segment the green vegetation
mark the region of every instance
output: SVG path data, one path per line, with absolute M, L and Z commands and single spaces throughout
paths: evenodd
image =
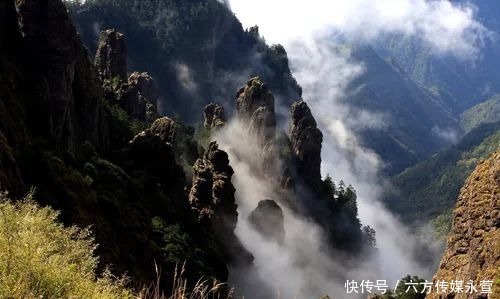
M 370 298 L 374 299 L 425 299 L 427 290 L 425 290 L 423 284 L 425 280 L 418 277 L 408 275 L 399 280 L 397 288 L 393 291 L 387 291 L 386 293 L 378 295 Z
M 376 245 L 376 233 L 374 229 L 368 226 L 362 227 L 358 215 L 357 197 L 355 189 L 351 185 L 347 186 L 342 180 L 336 185 L 329 174 L 322 182 L 322 189 L 321 193 L 327 204 L 327 208 L 331 214 L 325 218 L 327 218 L 326 230 L 332 243 L 336 248 L 351 251 L 358 251 L 362 248 L 374 248 Z
M 451 213 L 460 190 L 465 180 L 478 163 L 500 147 L 500 122 L 492 124 L 485 124 L 473 130 L 468 134 L 457 144 L 410 168 L 393 178 L 392 182 L 395 190 L 386 193 L 385 198 L 386 205 L 408 222 L 420 222 L 424 224 L 434 219 L 433 223 L 436 228 L 437 235 L 442 237 L 446 235 L 450 227 Z
M 15 203 L 8 200 L 5 193 L 0 193 L 0 298 L 24 298 L 28 299 L 43 298 L 79 298 L 92 299 L 133 298 L 132 294 L 124 286 L 125 280 L 115 278 L 105 271 L 102 275 L 97 276 L 96 271 L 98 263 L 98 258 L 94 256 L 95 244 L 89 230 L 72 227 L 66 228 L 57 222 L 59 214 L 48 207 L 42 208 L 36 205 L 32 200 L 32 193 L 23 200 Z
M 467 133 L 474 129 L 482 124 L 489 123 L 494 123 L 500 121 L 500 94 L 492 97 L 488 100 L 479 104 L 478 104 L 462 113 L 460 120 L 461 126 L 463 130 Z
M 157 84 L 163 113 L 170 115 L 179 114 L 188 124 L 194 124 L 201 118 L 204 106 L 215 99 L 219 101 L 232 101 L 235 92 L 251 75 L 260 74 L 273 91 L 289 101 L 300 97 L 301 89 L 291 74 L 285 49 L 280 45 L 268 46 L 258 33 L 258 29 L 244 30 L 241 24 L 230 10 L 218 0 L 157 1 L 153 0 L 88 0 L 83 3 L 76 1 L 66 2 L 82 39 L 91 53 L 95 53 L 97 41 L 96 24 L 102 29 L 114 28 L 126 35 L 130 69 L 146 71 L 154 78 Z M 187 77 L 189 82 L 185 85 Z

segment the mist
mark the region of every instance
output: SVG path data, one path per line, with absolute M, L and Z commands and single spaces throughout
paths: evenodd
M 250 269 L 230 269 L 230 281 L 241 289 L 246 298 L 258 298 L 271 293 L 280 298 L 312 298 L 328 294 L 337 298 L 349 297 L 344 289 L 345 278 L 352 280 L 386 280 L 393 289 L 396 281 L 407 274 L 417 275 L 430 280 L 435 269 L 417 259 L 419 240 L 393 215 L 379 201 L 382 191 L 389 186 L 381 173 L 384 164 L 375 153 L 361 144 L 355 130 L 361 128 L 384 128 L 386 116 L 350 106 L 345 94 L 347 86 L 366 71 L 363 64 L 352 59 L 348 49 L 342 43 L 368 44 L 382 34 L 393 33 L 415 36 L 431 46 L 436 55 L 447 55 L 466 60 L 476 60 L 489 33 L 475 18 L 475 7 L 468 5 L 459 5 L 446 1 L 403 0 L 311 1 L 257 1 L 231 0 L 230 7 L 246 28 L 258 24 L 261 33 L 268 42 L 280 43 L 285 46 L 294 75 L 303 89 L 303 98 L 309 105 L 324 135 L 322 154 L 322 176 L 329 174 L 337 181 L 342 180 L 355 187 L 358 197 L 359 217 L 364 225 L 369 225 L 377 231 L 377 253 L 355 266 L 320 250 L 326 241 L 321 228 L 282 205 L 284 212 L 286 237 L 283 245 L 264 239 L 248 225 L 247 217 L 261 199 L 277 199 L 274 189 L 255 167 L 255 153 L 259 151 L 240 123 L 235 119 L 216 137 L 222 149 L 228 151 L 235 173 L 234 180 L 240 213 L 236 233 L 248 250 L 255 256 L 254 267 Z M 437 244 L 436 251 L 428 254 L 440 255 Z M 276 107 L 281 112 L 290 107 Z

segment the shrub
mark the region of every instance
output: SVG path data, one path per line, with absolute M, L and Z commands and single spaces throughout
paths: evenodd
M 47 207 L 39 207 L 32 200 L 32 194 L 28 195 L 24 200 L 17 202 L 10 201 L 5 193 L 0 193 L 0 298 L 97 298 L 101 299 L 116 298 L 133 298 L 132 294 L 124 286 L 124 279 L 117 279 L 106 271 L 98 278 L 95 273 L 99 259 L 92 254 L 96 246 L 89 230 L 72 227 L 66 228 L 57 222 L 58 213 Z

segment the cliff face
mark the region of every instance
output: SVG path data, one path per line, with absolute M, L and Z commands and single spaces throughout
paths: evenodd
M 106 147 L 108 135 L 102 102 L 102 93 L 94 69 L 88 59 L 88 54 L 83 46 L 69 17 L 65 5 L 60 1 L 53 0 L 40 2 L 40 1 L 23 0 L 14 2 L 17 13 L 18 28 L 21 38 L 15 53 L 20 62 L 18 70 L 30 75 L 19 78 L 27 83 L 29 89 L 25 91 L 25 95 L 27 120 L 35 132 L 42 134 L 55 143 L 58 149 L 75 152 L 78 146 L 87 140 L 99 147 Z M 1 41 L 9 44 L 13 41 Z
M 2 27 L 0 38 L 0 112 L 0 131 L 2 147 L 2 173 L 0 183 L 3 187 L 9 187 L 13 195 L 19 195 L 26 191 L 23 181 L 19 176 L 19 161 L 15 154 L 32 145 L 31 138 L 53 145 L 56 150 L 75 155 L 79 146 L 88 141 L 98 148 L 105 149 L 109 142 L 109 131 L 102 99 L 102 91 L 93 67 L 89 62 L 87 52 L 78 38 L 76 31 L 69 18 L 64 4 L 60 1 L 48 1 L 42 2 L 26 0 L 22 1 L 1 1 L 0 10 Z
M 249 80 L 246 85 L 241 88 L 237 93 L 236 108 L 238 118 L 244 122 L 249 123 L 250 131 L 255 136 L 260 146 L 264 146 L 274 138 L 276 129 L 276 119 L 274 103 L 274 97 L 266 85 L 258 76 Z
M 233 265 L 249 264 L 253 259 L 252 255 L 246 251 L 234 232 L 238 219 L 238 215 L 235 194 L 235 189 L 231 181 L 234 172 L 229 163 L 229 158 L 227 153 L 219 149 L 217 143 L 214 141 L 209 144 L 203 157 L 197 160 L 193 167 L 194 171 L 192 186 L 189 195 L 189 201 L 192 209 L 199 223 L 206 227 L 210 227 L 214 233 L 215 237 L 223 244 L 225 254 Z
M 123 81 L 127 80 L 127 49 L 124 35 L 114 29 L 110 29 L 101 31 L 98 44 L 95 60 L 96 67 L 102 80 L 116 78 Z
M 500 165 L 500 152 L 496 152 L 487 160 L 479 164 L 467 180 L 460 193 L 454 214 L 453 227 L 448 239 L 446 250 L 434 279 L 434 282 L 441 281 L 462 280 L 466 284 L 470 279 L 479 287 L 481 281 L 492 281 L 492 288 L 493 294 L 488 295 L 480 294 L 482 288 L 478 287 L 478 293 L 468 294 L 462 293 L 429 294 L 430 299 L 441 298 L 469 299 L 484 298 L 500 298 L 500 286 L 498 282 L 500 275 Z
M 235 228 L 238 214 L 234 195 L 235 189 L 231 182 L 231 178 L 234 172 L 232 168 L 229 164 L 229 159 L 227 153 L 219 149 L 216 142 L 211 142 L 202 159 L 198 159 L 194 166 L 194 174 L 192 188 L 189 196 L 191 205 L 200 222 L 213 226 L 224 235 L 232 234 Z
M 295 102 L 291 107 L 292 120 L 290 128 L 290 135 L 293 152 L 295 157 L 297 170 L 303 180 L 313 192 L 318 192 L 321 188 L 321 152 L 323 136 L 321 131 L 317 127 L 316 122 L 309 108 L 305 102 L 301 101 L 302 102 Z

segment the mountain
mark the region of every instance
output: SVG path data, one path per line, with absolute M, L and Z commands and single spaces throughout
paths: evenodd
M 32 187 L 35 191 L 34 199 L 43 206 L 50 206 L 60 212 L 60 220 L 66 225 L 91 226 L 98 244 L 96 252 L 101 258 L 100 268 L 109 265 L 114 274 L 128 273 L 139 283 L 155 279 L 154 266 L 170 269 L 185 261 L 190 268 L 189 280 L 195 280 L 204 275 L 225 280 L 228 274 L 227 265 L 230 255 L 213 229 L 200 224 L 192 212 L 185 189 L 191 186 L 178 157 L 179 148 L 193 139 L 186 127 L 167 118 L 159 118 L 152 123 L 143 123 L 135 119 L 115 101 L 109 99 L 104 90 L 98 73 L 85 49 L 62 1 L 52 0 L 42 3 L 35 1 L 4 1 L 0 7 L 2 27 L 0 38 L 0 85 L 3 91 L 0 96 L 0 185 L 3 191 L 8 191 L 13 200 L 23 198 Z M 127 82 L 118 81 L 120 94 L 113 98 L 119 98 L 124 91 L 128 102 L 142 101 L 147 93 L 140 82 L 145 82 L 133 73 Z M 195 147 L 194 161 L 199 156 Z
M 247 250 L 235 232 L 236 224 L 247 219 L 240 217 L 233 174 L 242 175 L 231 164 L 244 162 L 270 183 L 269 196 L 273 196 L 275 212 L 281 210 L 288 217 L 302 217 L 315 223 L 314 227 L 325 232 L 327 253 L 357 258 L 373 249 L 375 232 L 362 228 L 358 217 L 356 193 L 352 187 L 335 186 L 331 179 L 322 180 L 320 171 L 322 134 L 307 104 L 301 100 L 291 104 L 286 114 L 279 114 L 273 90 L 298 96 L 301 90 L 289 72 L 285 51 L 281 46 L 268 47 L 258 36 L 257 28 L 245 32 L 223 5 L 217 2 L 168 2 L 182 14 L 178 31 L 166 34 L 204 40 L 207 26 L 201 26 L 200 19 L 216 13 L 208 19 L 231 21 L 236 35 L 251 43 L 241 51 L 243 64 L 258 47 L 263 58 L 256 66 L 281 67 L 281 72 L 270 77 L 271 85 L 258 76 L 244 81 L 238 89 L 225 91 L 234 95 L 225 103 L 235 111 L 231 121 L 227 120 L 224 107 L 218 104 L 201 105 L 197 98 L 183 96 L 184 81 L 165 82 L 171 60 L 163 62 L 145 57 L 152 50 L 179 59 L 209 53 L 221 55 L 226 43 L 207 52 L 193 47 L 194 40 L 175 40 L 168 46 L 157 47 L 147 42 L 169 41 L 157 26 L 152 28 L 129 19 L 138 31 L 131 30 L 132 44 L 128 40 L 127 35 L 112 27 L 101 31 L 95 41 L 95 59 L 84 45 L 67 9 L 63 1 L 9 0 L 0 5 L 1 27 L 0 38 L 0 187 L 15 202 L 21 201 L 30 191 L 37 204 L 59 211 L 59 220 L 66 226 L 90 227 L 97 245 L 95 252 L 100 258 L 96 273 L 130 276 L 134 285 L 148 285 L 155 280 L 165 292 L 172 288 L 173 269 L 180 265 L 188 287 L 194 285 L 202 277 L 210 281 L 228 281 L 229 269 L 248 269 L 254 267 L 252 252 Z M 239 123 L 244 130 L 238 134 L 228 130 L 227 137 L 238 141 L 237 146 L 226 146 L 230 150 L 242 151 L 232 156 L 219 145 L 220 131 L 232 123 Z M 115 13 L 126 18 L 117 2 L 92 10 L 103 3 L 87 1 L 85 5 L 73 4 L 86 17 L 85 11 Z M 161 115 L 161 105 L 169 103 L 172 112 L 193 107 L 199 114 L 186 113 L 186 119 L 205 124 L 196 128 L 185 124 L 180 116 L 173 118 Z M 162 3 L 141 1 L 127 3 L 134 14 L 148 20 L 144 14 L 154 12 L 149 5 Z M 288 132 L 280 131 L 278 124 L 280 116 L 289 119 L 293 125 Z M 260 222 L 255 233 L 264 235 L 273 229 Z M 238 57 L 214 61 L 230 64 L 223 71 L 243 65 L 231 65 Z M 193 59 L 191 67 L 207 67 L 205 59 Z M 134 58 L 142 59 L 151 69 L 130 69 L 140 65 Z M 285 234 L 295 232 L 279 223 Z M 184 32 L 188 23 L 198 30 Z M 251 146 L 245 147 L 239 144 L 244 138 Z M 166 73 L 161 72 L 163 66 L 167 67 Z
M 147 71 L 154 78 L 160 94 L 158 105 L 160 112 L 165 115 L 177 115 L 190 124 L 196 123 L 205 105 L 214 101 L 220 103 L 228 113 L 232 112 L 232 91 L 248 78 L 258 74 L 269 85 L 276 97 L 278 120 L 283 128 L 286 124 L 286 108 L 301 97 L 301 89 L 291 74 L 285 49 L 279 45 L 268 46 L 259 35 L 258 26 L 245 30 L 229 9 L 218 1 L 139 1 L 91 0 L 82 5 L 70 4 L 71 15 L 85 44 L 91 53 L 95 53 L 99 30 L 114 28 L 126 35 L 128 40 L 128 52 L 127 57 L 129 70 Z M 398 64 L 387 62 L 370 47 L 353 45 L 352 57 L 365 65 L 367 72 L 350 85 L 347 96 L 350 104 L 384 116 L 384 125 L 382 129 L 359 129 L 364 145 L 378 153 L 386 164 L 385 173 L 396 174 L 450 144 L 450 137 L 458 127 L 457 118 L 440 99 L 414 81 Z
M 472 130 L 457 144 L 434 155 L 429 159 L 419 163 L 407 169 L 392 179 L 392 187 L 384 197 L 385 205 L 408 223 L 416 222 L 424 224 L 440 216 L 435 223 L 441 229 L 441 233 L 446 233 L 446 228 L 450 223 L 450 211 L 454 205 L 460 189 L 467 177 L 481 160 L 486 158 L 500 147 L 500 122 L 482 125 Z
M 460 192 L 454 212 L 452 229 L 450 234 L 445 252 L 438 270 L 434 277 L 433 282 L 442 281 L 463 281 L 464 288 L 461 292 L 448 289 L 441 294 L 433 292 L 425 298 L 497 298 L 500 291 L 498 280 L 500 273 L 500 261 L 498 257 L 500 253 L 500 233 L 499 229 L 500 197 L 500 152 L 496 151 L 486 160 L 480 163 L 468 178 Z M 477 292 L 466 294 L 466 286 L 470 280 L 476 286 Z M 490 287 L 490 294 L 485 293 L 488 283 Z
M 83 41 L 93 56 L 95 53 L 100 31 L 113 28 L 127 36 L 127 50 L 128 70 L 147 71 L 155 79 L 160 95 L 158 106 L 161 113 L 165 115 L 177 115 L 188 123 L 193 124 L 198 121 L 205 105 L 211 102 L 218 102 L 229 112 L 233 111 L 232 100 L 234 96 L 233 91 L 249 78 L 259 74 L 269 85 L 284 109 L 301 96 L 301 89 L 291 74 L 285 49 L 279 45 L 268 46 L 259 35 L 258 26 L 244 30 L 241 24 L 227 7 L 217 0 L 161 1 L 148 0 L 144 1 L 90 0 L 82 4 L 68 2 L 72 17 Z M 278 115 L 282 119 L 288 117 L 285 112 Z
M 382 125 L 374 128 L 359 128 L 358 132 L 364 145 L 377 153 L 385 164 L 385 173 L 390 175 L 398 173 L 417 162 L 429 157 L 437 151 L 450 144 L 452 140 L 446 135 L 449 130 L 452 135 L 458 126 L 456 118 L 442 101 L 413 80 L 398 64 L 385 61 L 371 46 L 352 46 L 351 55 L 353 59 L 363 64 L 366 71 L 347 87 L 346 102 L 356 108 L 366 110 L 377 115 L 382 115 Z
M 487 36 L 482 43 L 476 42 L 481 54 L 475 53 L 468 57 L 453 57 L 441 54 L 433 50 L 431 46 L 422 41 L 419 37 L 410 37 L 398 34 L 389 34 L 377 40 L 374 44 L 376 50 L 381 56 L 390 61 L 395 61 L 414 81 L 423 86 L 437 97 L 441 97 L 456 117 L 465 110 L 485 100 L 499 92 L 500 76 L 497 70 L 500 66 L 500 45 L 497 41 L 500 33 L 500 22 L 497 13 L 500 9 L 498 1 L 490 0 L 474 0 L 472 1 L 455 1 L 465 5 L 473 5 L 475 9 L 475 16 L 488 31 Z

